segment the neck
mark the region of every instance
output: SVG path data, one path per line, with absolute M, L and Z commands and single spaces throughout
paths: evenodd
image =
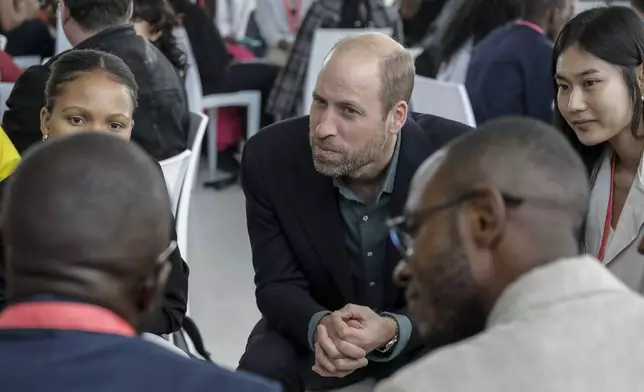
M 644 151 L 644 140 L 638 140 L 633 137 L 630 129 L 625 129 L 609 141 L 609 143 L 616 156 L 615 165 L 625 169 L 630 172 L 637 172 L 640 162 L 642 154 Z M 643 124 L 639 127 L 642 128 Z
M 73 20 L 69 20 L 66 24 L 65 29 L 65 34 L 71 45 L 74 47 L 97 34 L 102 31 L 111 26 L 90 31 L 84 29 L 75 22 Z

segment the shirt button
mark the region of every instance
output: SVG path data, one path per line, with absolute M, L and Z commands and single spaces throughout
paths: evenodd
M 370 257 L 373 256 L 373 252 L 368 252 L 367 255 L 368 256 Z
M 372 287 L 373 287 L 377 284 L 375 282 L 371 282 L 368 284 Z
M 362 217 L 363 221 L 366 221 L 364 222 L 368 221 L 369 217 L 366 215 Z

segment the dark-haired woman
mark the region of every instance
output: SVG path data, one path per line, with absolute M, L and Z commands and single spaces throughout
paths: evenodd
M 581 155 L 587 167 L 592 186 L 588 216 L 581 238 L 584 251 L 594 255 L 632 289 L 644 293 L 644 257 L 639 254 L 637 249 L 644 221 L 644 168 L 641 163 L 644 150 L 643 92 L 644 82 L 644 22 L 633 10 L 623 7 L 608 7 L 588 10 L 578 15 L 566 24 L 555 44 L 553 56 L 557 94 L 556 123 Z
M 522 0 L 453 0 L 446 4 L 438 17 L 429 29 L 430 34 L 422 41 L 421 46 L 426 50 L 416 58 L 417 74 L 453 83 L 464 84 L 473 47 L 492 31 L 518 18 L 522 10 Z
M 174 35 L 173 30 L 180 25 L 179 21 L 172 8 L 166 0 L 135 0 L 133 10 L 132 20 L 137 33 L 151 42 L 159 49 L 175 68 L 183 80 L 187 70 L 187 58 L 185 52 L 180 48 Z
M 72 50 L 60 56 L 52 66 L 46 89 L 46 105 L 41 111 L 41 129 L 44 139 L 51 139 L 81 132 L 95 131 L 106 132 L 130 141 L 133 124 L 133 114 L 137 104 L 137 85 L 131 71 L 121 59 L 113 55 L 93 50 Z M 148 325 L 146 331 L 159 335 L 172 333 L 180 329 L 187 309 L 188 269 L 177 248 L 169 258 L 172 267 L 161 306 Z M 177 239 L 173 227 L 172 238 Z

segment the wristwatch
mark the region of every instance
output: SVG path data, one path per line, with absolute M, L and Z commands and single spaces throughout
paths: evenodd
M 395 347 L 398 341 L 400 333 L 398 322 L 392 317 L 386 315 L 383 317 L 388 317 L 393 319 L 396 323 L 396 332 L 393 338 L 383 346 L 379 348 L 376 349 L 377 352 L 384 355 L 387 355 L 391 353 Z

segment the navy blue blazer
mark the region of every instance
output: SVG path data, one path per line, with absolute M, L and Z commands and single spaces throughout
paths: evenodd
M 466 81 L 466 86 L 477 123 L 480 125 L 494 118 L 511 115 L 531 117 L 552 124 L 555 93 L 552 66 L 552 42 L 543 34 L 528 26 L 512 23 L 491 32 L 474 48 L 468 70 Z
M 139 392 L 143 391 L 164 392 L 198 392 L 202 391 L 235 392 L 277 392 L 281 390 L 277 385 L 248 374 L 230 372 L 210 363 L 185 358 L 162 347 L 138 338 L 89 332 L 58 330 L 2 330 L 0 334 L 0 392 Z

